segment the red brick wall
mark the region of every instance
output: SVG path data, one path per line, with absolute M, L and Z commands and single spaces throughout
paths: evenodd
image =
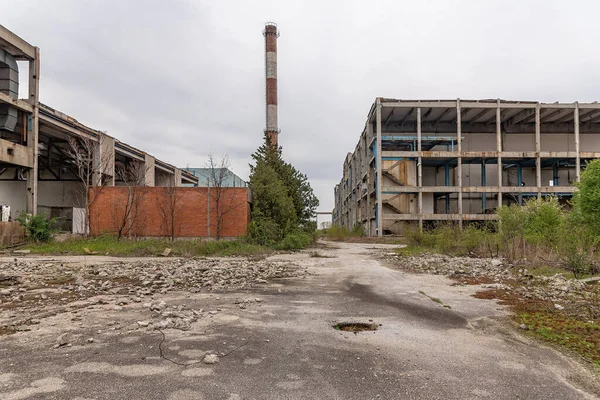
M 207 237 L 208 188 L 190 188 L 182 187 L 176 189 L 174 197 L 176 201 L 175 236 L 180 237 Z M 116 233 L 117 229 L 124 214 L 129 192 L 127 187 L 98 187 L 90 195 L 90 231 L 93 236 L 105 233 Z M 132 203 L 139 204 L 136 217 L 129 217 L 128 234 L 147 237 L 154 236 L 170 236 L 170 231 L 166 228 L 158 208 L 165 205 L 168 197 L 163 187 L 140 187 L 135 189 L 139 200 Z M 234 237 L 246 235 L 249 219 L 248 188 L 223 188 L 222 198 L 220 202 L 222 210 L 231 210 L 224 214 L 221 237 Z M 215 237 L 217 232 L 216 203 L 214 196 L 214 188 L 211 188 L 212 195 L 210 199 L 211 217 L 210 236 Z

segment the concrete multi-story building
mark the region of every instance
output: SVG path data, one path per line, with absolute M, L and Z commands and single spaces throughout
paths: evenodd
M 103 185 L 112 186 L 120 184 L 114 165 L 126 165 L 134 161 L 143 165 L 145 186 L 181 186 L 183 182 L 197 186 L 198 178 L 192 174 L 162 161 L 143 151 L 130 146 L 103 132 L 86 126 L 69 116 L 39 102 L 40 50 L 0 25 L 0 205 L 9 207 L 12 220 L 21 210 L 33 214 L 42 211 L 54 215 L 54 211 L 68 219 L 74 208 L 83 207 L 83 199 L 75 196 L 76 188 L 82 184 L 73 155 L 73 139 L 87 143 L 92 149 L 89 162 L 93 163 L 94 177 L 90 183 L 95 186 Z M 18 99 L 20 80 L 28 81 L 28 95 L 26 99 Z M 21 75 L 17 61 L 28 62 L 28 71 Z
M 526 101 L 484 100 L 404 100 L 377 98 L 369 111 L 366 123 L 354 152 L 348 154 L 344 162 L 342 180 L 335 188 L 334 223 L 350 228 L 361 224 L 369 236 L 401 233 L 410 224 L 421 226 L 428 221 L 454 221 L 462 226 L 463 221 L 484 221 L 497 219 L 494 210 L 500 205 L 523 203 L 524 199 L 553 195 L 565 200 L 572 196 L 581 171 L 587 161 L 600 157 L 600 103 L 545 103 Z

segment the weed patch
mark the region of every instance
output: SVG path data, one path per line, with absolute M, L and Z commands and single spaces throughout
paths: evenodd
M 522 312 L 515 315 L 515 319 L 517 323 L 526 325 L 530 333 L 543 340 L 560 346 L 575 352 L 600 367 L 600 325 L 590 322 L 584 322 L 559 311 L 536 311 L 534 312 Z
M 248 243 L 241 240 L 204 241 L 200 240 L 191 240 L 171 241 L 164 239 L 118 239 L 112 236 L 100 236 L 102 237 L 72 239 L 61 242 L 52 242 L 35 246 L 31 245 L 26 247 L 36 254 L 57 254 L 80 255 L 90 255 L 83 249 L 88 248 L 91 252 L 101 255 L 122 256 L 156 256 L 162 253 L 165 248 L 171 248 L 171 255 L 187 257 L 220 256 L 256 256 L 271 253 L 272 249 L 267 247 Z
M 427 294 L 423 291 L 419 291 L 420 294 L 428 298 L 434 302 L 439 304 L 446 308 L 450 309 L 451 307 L 450 305 L 444 304 L 442 300 L 436 297 L 431 296 Z

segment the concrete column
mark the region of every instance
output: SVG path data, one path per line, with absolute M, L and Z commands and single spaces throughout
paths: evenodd
M 501 123 L 501 116 L 500 101 L 498 98 L 497 102 L 496 115 L 496 150 L 498 154 L 497 161 L 497 168 L 498 190 L 498 207 L 502 206 L 502 183 L 503 173 L 501 151 L 502 153 L 502 146 Z
M 421 107 L 417 107 L 417 150 L 419 154 L 418 158 L 417 167 L 417 174 L 418 196 L 418 212 L 419 220 L 418 218 L 419 229 L 422 230 L 423 226 L 423 209 L 422 176 L 422 159 L 421 154 L 422 148 L 422 144 L 421 117 Z
M 368 232 L 368 236 L 374 236 L 373 227 L 373 205 L 371 202 L 370 188 L 373 181 L 373 173 L 372 169 L 370 165 L 370 159 L 373 154 L 370 148 L 366 151 L 368 156 L 366 162 L 366 167 L 368 171 L 367 176 L 367 204 Z M 372 123 L 368 119 L 366 126 L 367 131 L 365 144 L 368 148 L 370 140 L 373 135 Z
M 377 208 L 377 233 L 380 238 L 383 234 L 383 210 L 382 203 L 382 154 L 382 130 L 381 111 L 382 107 L 380 98 L 377 98 L 376 105 L 376 133 L 377 137 L 376 139 L 377 153 L 376 162 L 377 184 L 376 192 Z
M 182 185 L 182 173 L 180 169 L 179 168 L 175 168 L 173 179 L 174 179 L 174 186 L 177 187 L 181 187 Z
M 459 226 L 462 230 L 463 220 L 462 222 L 463 210 L 462 175 L 462 130 L 461 111 L 460 99 L 457 99 L 457 148 L 459 155 L 457 162 L 458 188 L 459 186 L 458 199 L 458 205 L 459 222 Z
M 145 154 L 144 167 L 145 173 L 144 184 L 145 186 L 154 187 L 156 182 L 155 181 L 155 158 L 149 154 Z
M 35 59 L 29 61 L 29 100 L 33 110 L 31 117 L 31 125 L 27 135 L 27 147 L 32 153 L 32 168 L 28 171 L 27 178 L 27 190 L 26 194 L 27 202 L 27 212 L 34 215 L 37 215 L 38 191 L 38 149 L 39 127 L 39 89 L 40 67 L 40 51 L 38 47 L 35 47 Z
M 115 139 L 105 134 L 101 134 L 99 140 L 94 149 L 93 160 L 94 166 L 93 186 L 99 186 L 103 185 L 102 178 L 103 175 L 107 176 L 106 186 L 115 186 Z
M 540 108 L 540 104 L 538 103 L 535 110 L 535 142 L 536 150 L 536 176 L 537 196 L 539 200 L 541 197 L 541 160 L 540 156 L 541 146 L 541 118 L 540 116 L 541 112 Z
M 580 116 L 578 102 L 576 102 L 574 112 L 574 132 L 575 138 L 576 164 L 576 182 L 580 182 L 580 151 Z

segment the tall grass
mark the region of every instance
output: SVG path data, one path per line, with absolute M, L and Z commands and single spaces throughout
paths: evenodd
M 523 206 L 513 205 L 500 207 L 497 212 L 499 217 L 498 223 L 481 226 L 468 226 L 460 231 L 456 226 L 445 224 L 426 231 L 412 230 L 407 233 L 412 249 L 401 250 L 405 254 L 414 254 L 416 249 L 454 255 L 495 256 L 502 256 L 512 263 L 522 263 L 533 266 L 554 265 L 562 267 L 573 273 L 575 277 L 595 273 L 599 271 L 595 253 L 600 243 L 600 239 L 570 211 L 565 210 L 556 198 L 532 199 Z
M 481 227 L 468 226 L 461 230 L 456 226 L 448 224 L 442 224 L 430 230 L 421 231 L 417 229 L 407 231 L 406 235 L 409 240 L 410 245 L 417 247 L 421 250 L 454 255 L 466 255 L 486 257 L 493 257 L 498 256 L 499 250 L 498 236 L 495 231 L 495 225 L 491 224 Z M 415 253 L 414 249 L 408 249 L 405 253 Z
M 57 241 L 39 245 L 31 245 L 27 247 L 32 253 L 45 254 L 85 255 L 89 254 L 85 249 L 92 253 L 100 255 L 125 256 L 156 256 L 162 254 L 166 248 L 170 248 L 172 255 L 189 257 L 196 256 L 243 256 L 258 255 L 270 253 L 273 249 L 263 246 L 248 243 L 241 239 L 237 240 L 205 241 L 196 239 L 192 240 L 186 240 L 170 241 L 166 239 L 118 239 L 114 236 L 106 235 L 92 238 L 76 238 L 58 242 Z
M 355 225 L 350 231 L 345 227 L 337 225 L 332 225 L 332 226 L 322 231 L 326 238 L 333 241 L 343 241 L 350 237 L 361 237 L 365 236 L 365 231 L 362 225 Z

